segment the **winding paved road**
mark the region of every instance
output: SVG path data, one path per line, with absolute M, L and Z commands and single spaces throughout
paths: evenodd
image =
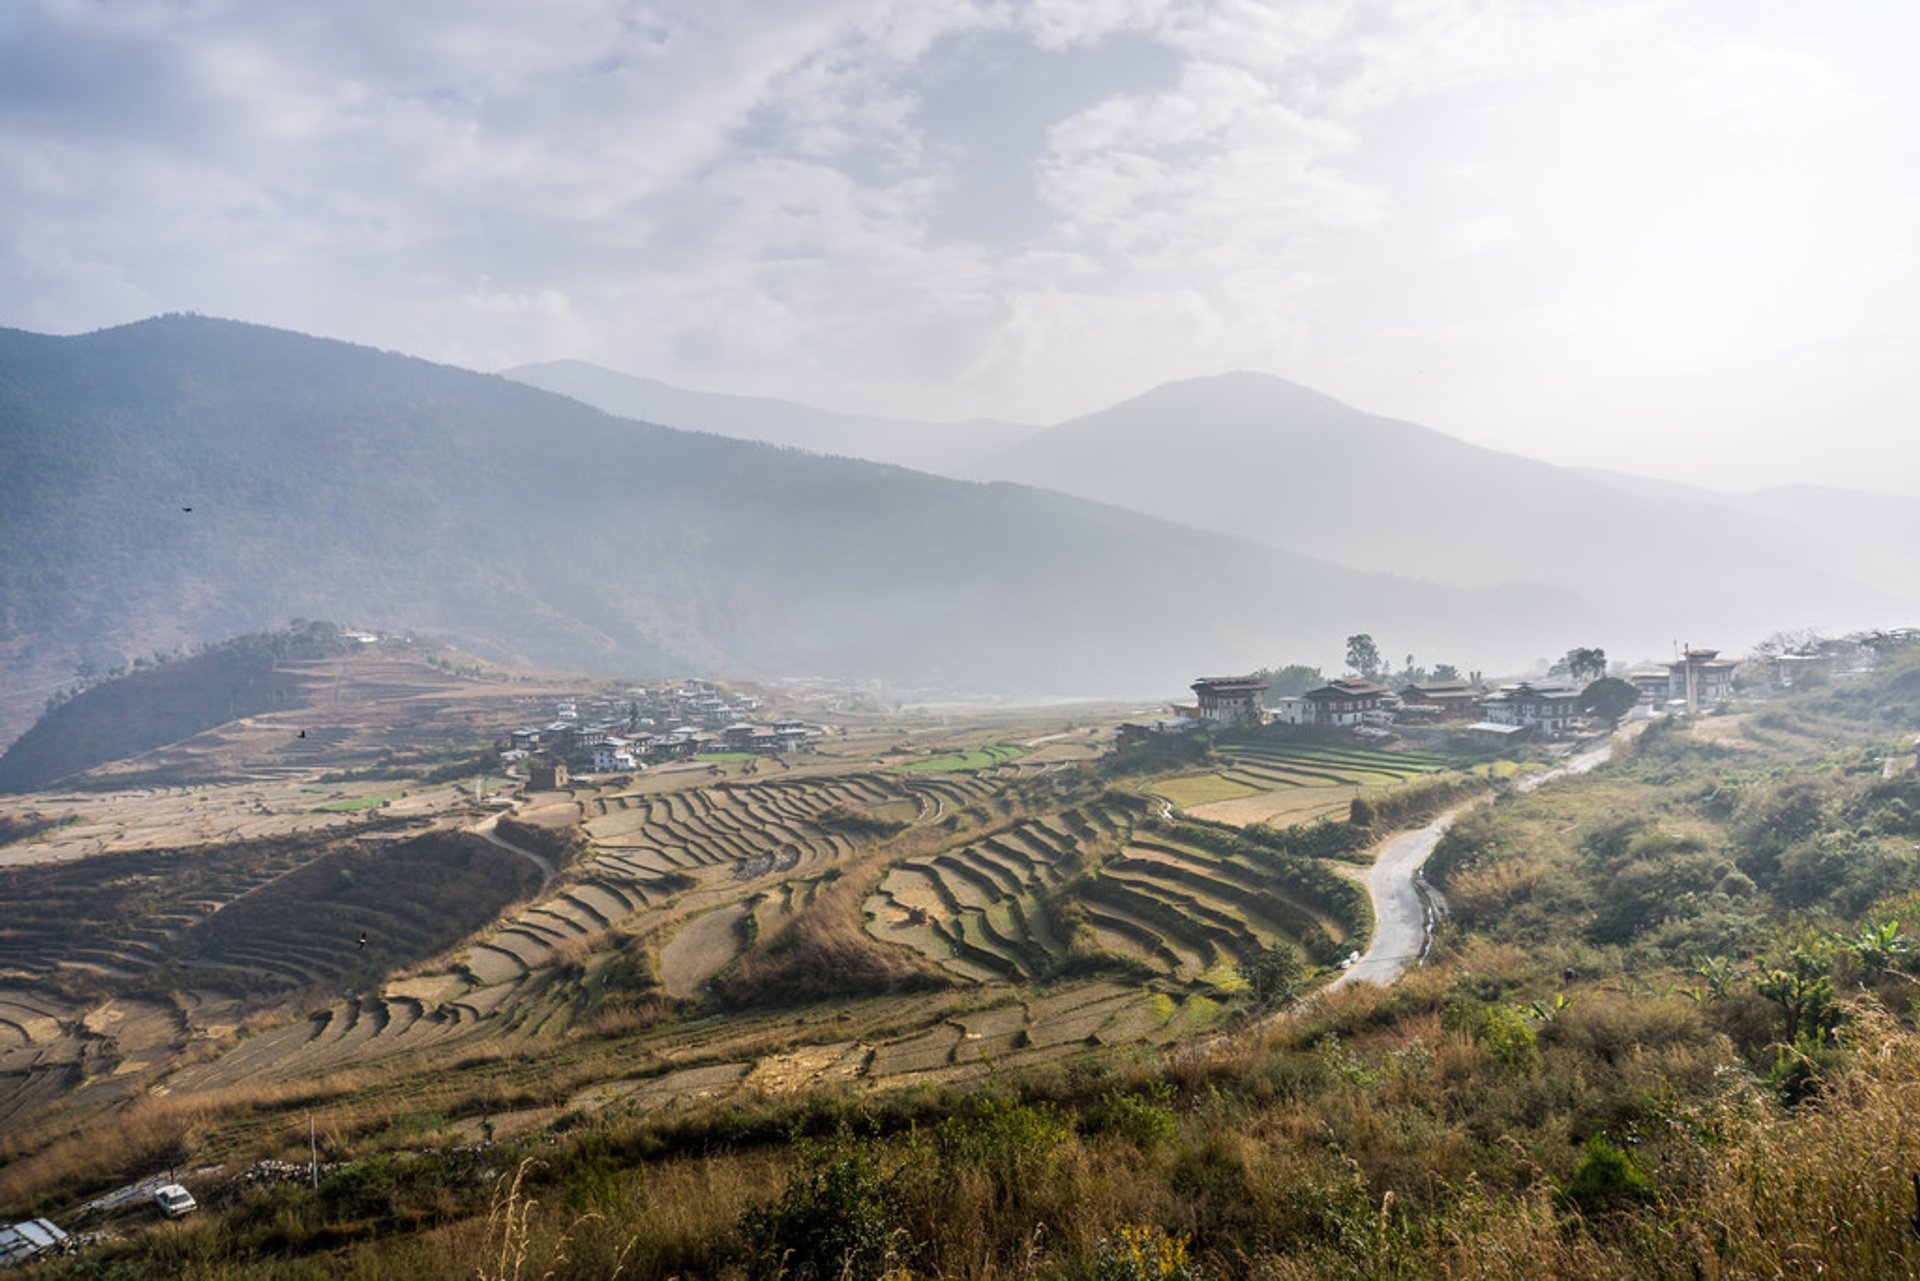
M 1371 982 L 1385 987 L 1424 955 L 1430 936 L 1438 896 L 1425 882 L 1421 870 L 1444 832 L 1458 815 L 1480 801 L 1474 800 L 1448 811 L 1421 828 L 1401 834 L 1387 841 L 1369 871 L 1366 884 L 1373 905 L 1375 924 L 1369 948 L 1345 971 L 1320 991 L 1330 993 L 1352 982 Z M 1554 779 L 1588 772 L 1611 757 L 1615 740 L 1611 739 L 1569 758 L 1564 764 L 1515 782 L 1515 791 L 1529 792 Z

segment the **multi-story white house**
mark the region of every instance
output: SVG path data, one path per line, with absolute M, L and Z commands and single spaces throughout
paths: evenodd
M 1540 737 L 1549 738 L 1561 736 L 1571 731 L 1579 713 L 1580 691 L 1569 686 L 1522 684 L 1505 686 L 1481 702 L 1483 721 L 1495 725 L 1530 727 Z
M 638 765 L 628 740 L 608 736 L 594 746 L 594 768 L 596 772 L 632 771 Z
M 1200 678 L 1190 686 L 1197 698 L 1196 717 L 1217 727 L 1256 726 L 1261 722 L 1265 682 L 1256 675 L 1235 677 Z
M 1308 724 L 1324 726 L 1352 726 L 1384 719 L 1383 701 L 1390 695 L 1385 687 L 1367 680 L 1338 680 L 1298 697 L 1282 699 L 1274 711 L 1274 719 L 1283 723 Z

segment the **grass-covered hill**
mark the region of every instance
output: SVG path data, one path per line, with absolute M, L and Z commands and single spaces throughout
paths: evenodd
M 977 484 L 626 421 L 518 383 L 356 346 L 231 322 L 176 315 L 72 338 L 0 330 L 0 679 L 13 727 L 83 659 L 98 665 L 315 616 L 433 630 L 482 655 L 578 669 L 846 676 L 926 687 L 1066 694 L 1156 691 L 1184 671 L 1253 665 L 1289 648 L 1319 653 L 1362 624 L 1419 652 L 1550 653 L 1582 624 L 1570 598 L 1554 592 L 1468 593 L 1337 570 L 1331 565 L 1079 500 L 1003 484 Z
M 30 791 L 97 765 L 171 743 L 232 720 L 298 704 L 305 696 L 299 679 L 281 666 L 284 661 L 330 657 L 351 649 L 331 624 L 311 623 L 297 630 L 252 634 L 210 646 L 189 657 L 154 665 L 145 664 L 122 676 L 92 686 L 52 707 L 0 756 L 0 793 Z

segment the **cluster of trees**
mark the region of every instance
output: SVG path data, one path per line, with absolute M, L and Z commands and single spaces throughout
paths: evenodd
M 1359 633 L 1346 638 L 1346 665 L 1348 670 L 1370 680 L 1395 682 L 1401 684 L 1467 679 L 1477 684 L 1482 674 L 1476 670 L 1464 676 L 1457 666 L 1447 663 L 1435 664 L 1431 669 L 1419 664 L 1413 654 L 1407 654 L 1401 667 L 1396 672 L 1391 661 L 1384 657 L 1371 634 Z M 1266 682 L 1268 700 L 1302 694 L 1326 684 L 1329 679 L 1320 667 L 1301 664 L 1259 669 L 1255 674 Z

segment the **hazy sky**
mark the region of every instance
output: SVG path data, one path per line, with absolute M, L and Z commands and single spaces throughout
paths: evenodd
M 1518 452 L 1732 487 L 1814 480 L 1920 493 L 1920 4 L 1886 2 L 1406 0 L 1402 3 L 1134 0 L 686 3 L 286 0 L 7 0 L 0 4 L 0 324 L 67 333 L 182 309 L 282 325 L 487 369 L 570 355 L 683 384 L 919 418 L 993 415 L 1045 422 L 1094 409 L 1173 378 L 1247 367 L 1291 377 L 1359 405 Z

